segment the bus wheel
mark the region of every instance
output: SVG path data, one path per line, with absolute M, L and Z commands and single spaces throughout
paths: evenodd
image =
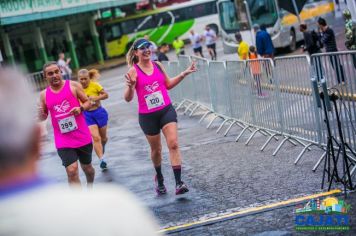
M 294 30 L 292 29 L 290 32 L 290 43 L 288 48 L 290 52 L 292 52 L 296 50 L 297 46 L 296 38 L 296 34 Z

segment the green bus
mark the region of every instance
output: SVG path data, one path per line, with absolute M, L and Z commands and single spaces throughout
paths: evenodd
M 189 38 L 189 31 L 192 29 L 199 34 L 203 33 L 205 25 L 210 25 L 218 34 L 219 28 L 219 23 L 217 11 L 216 0 L 195 0 L 182 3 L 175 4 L 165 7 L 147 11 L 123 18 L 110 19 L 106 20 L 99 20 L 96 22 L 99 32 L 103 50 L 107 58 L 117 57 L 125 54 L 136 38 L 146 35 L 150 35 L 150 40 L 154 42 L 158 45 L 165 43 L 171 44 L 176 36 L 184 40 Z

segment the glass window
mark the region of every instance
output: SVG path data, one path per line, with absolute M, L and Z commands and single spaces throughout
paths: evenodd
M 123 34 L 129 34 L 133 32 L 134 32 L 137 27 L 137 25 L 134 19 L 133 20 L 129 20 L 127 21 L 121 22 L 121 28 L 123 32 Z
M 276 6 L 274 0 L 250 0 L 252 1 L 248 1 L 249 9 L 250 9 L 251 19 L 253 24 L 263 24 L 267 26 L 273 26 L 277 20 L 278 18 Z
M 245 30 L 249 28 L 248 25 L 248 17 L 247 17 L 245 5 L 244 6 L 243 0 L 239 0 L 235 1 L 235 3 L 231 1 L 227 1 L 221 2 L 219 5 L 221 27 L 228 33 L 233 33 L 240 30 Z

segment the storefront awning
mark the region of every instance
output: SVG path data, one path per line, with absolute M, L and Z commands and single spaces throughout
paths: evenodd
M 87 12 L 94 11 L 107 8 L 114 7 L 122 6 L 139 2 L 139 0 L 122 0 L 118 1 L 110 0 L 49 0 L 45 1 L 41 0 L 14 0 L 10 1 L 6 0 L 0 0 L 0 25 L 7 25 L 46 19 L 71 15 Z

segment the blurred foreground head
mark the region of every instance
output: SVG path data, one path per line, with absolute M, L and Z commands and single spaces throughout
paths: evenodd
M 35 122 L 36 113 L 35 108 L 35 100 L 30 87 L 25 80 L 26 78 L 21 74 L 13 69 L 0 68 L 0 182 L 6 178 L 11 178 L 22 172 L 35 172 L 35 163 L 39 156 L 39 149 L 40 131 Z

